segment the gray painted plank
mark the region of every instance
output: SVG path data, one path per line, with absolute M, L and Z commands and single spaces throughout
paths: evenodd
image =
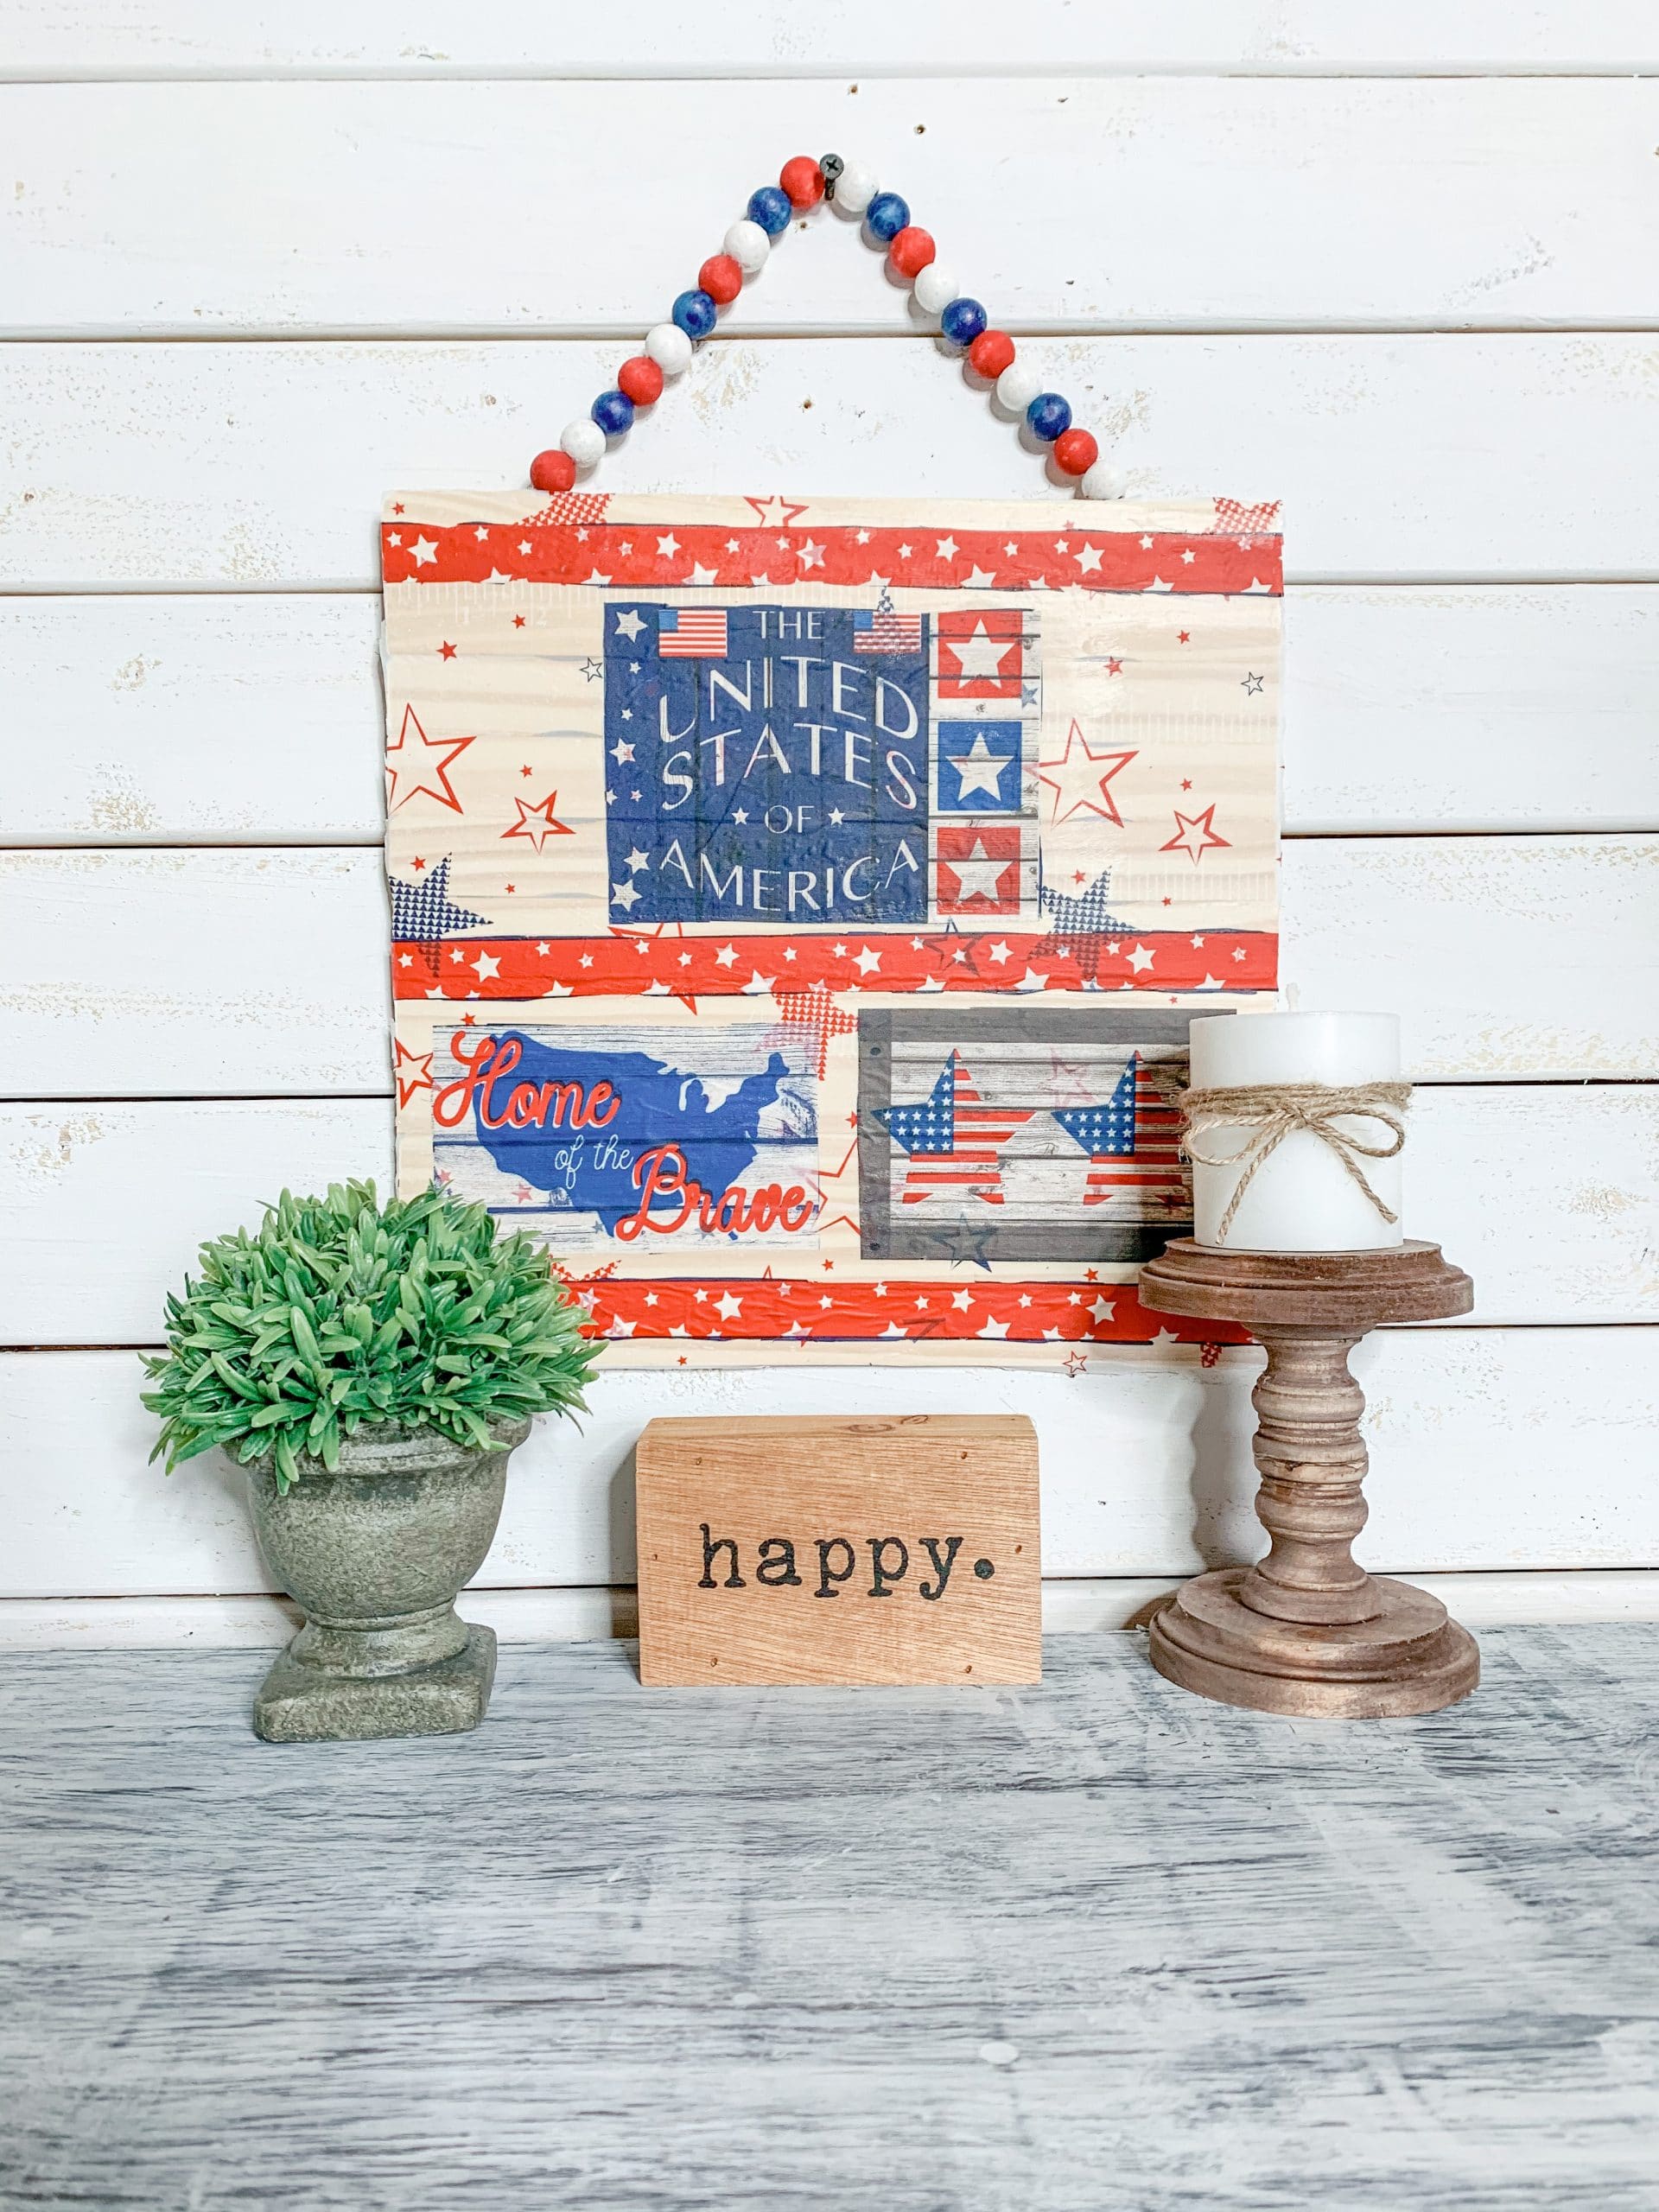
M 1128 1636 L 1052 1639 L 1046 1682 L 1033 1691 L 643 1693 L 620 1647 L 507 1648 L 487 1725 L 468 1738 L 275 1750 L 245 1732 L 257 1654 L 27 1655 L 0 1664 L 6 1797 L 0 2075 L 10 2083 L 0 2197 L 9 2206 L 351 2208 L 814 2212 L 1250 2212 L 1317 2204 L 1356 2212 L 1651 2212 L 1659 2195 L 1659 1884 L 1654 1882 L 1659 1648 L 1641 1627 L 1490 1631 L 1484 1686 L 1468 1705 L 1418 1722 L 1295 1725 L 1208 1706 L 1160 1681 Z

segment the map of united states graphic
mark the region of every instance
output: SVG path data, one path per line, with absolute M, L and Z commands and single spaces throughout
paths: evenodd
M 641 1203 L 635 1168 L 643 1156 L 666 1144 L 679 1147 L 690 1173 L 713 1198 L 746 1180 L 764 1141 L 761 1116 L 776 1103 L 790 1069 L 775 1051 L 760 1071 L 741 1077 L 715 1077 L 644 1052 L 548 1045 L 521 1031 L 502 1032 L 493 1066 L 511 1058 L 512 1065 L 493 1080 L 487 1069 L 474 1088 L 464 1126 L 501 1171 L 574 1211 L 594 1213 L 609 1236 Z M 508 1118 L 514 1101 L 528 1092 L 543 1104 L 542 1118 L 518 1127 Z

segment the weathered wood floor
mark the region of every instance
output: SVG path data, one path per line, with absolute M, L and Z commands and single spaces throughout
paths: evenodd
M 0 2203 L 215 2212 L 226 2206 L 401 2212 L 723 2212 L 867 2207 L 887 2212 L 1258 2212 L 1256 2208 L 1652 2210 L 1659 2199 L 1659 1638 L 1639 1626 L 1488 1633 L 1476 1700 L 1431 1719 L 1362 1726 L 1270 1721 L 1200 1703 L 1153 1675 L 1138 1637 L 1055 1638 L 1039 1691 L 642 1693 L 622 1646 L 507 1649 L 489 1722 L 474 1737 L 362 1746 L 264 1747 L 244 1716 L 264 1662 L 251 1654 L 25 1655 L 0 1665 L 5 1802 L 0 1874 Z

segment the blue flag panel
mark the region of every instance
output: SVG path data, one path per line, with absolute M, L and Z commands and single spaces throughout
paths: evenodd
M 607 849 L 612 918 L 617 923 L 687 920 L 793 928 L 923 922 L 928 914 L 929 618 L 895 618 L 854 609 L 747 606 L 683 607 L 611 602 L 607 607 L 604 667 Z

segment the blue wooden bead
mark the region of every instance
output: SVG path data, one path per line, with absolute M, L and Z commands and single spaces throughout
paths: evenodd
M 866 215 L 866 222 L 872 235 L 884 245 L 889 244 L 910 223 L 910 210 L 905 200 L 894 192 L 880 192 L 870 200 Z
M 671 321 L 692 340 L 702 340 L 715 328 L 717 319 L 716 303 L 708 293 L 699 289 L 692 289 L 677 296 L 671 309 Z
M 1057 439 L 1071 425 L 1071 411 L 1069 403 L 1059 394 L 1044 391 L 1033 399 L 1027 410 L 1027 419 L 1035 435 L 1050 443 Z
M 969 346 L 987 328 L 988 313 L 980 302 L 966 297 L 959 297 L 949 302 L 941 312 L 941 323 L 944 334 L 951 343 L 963 347 Z
M 593 420 L 607 437 L 623 435 L 630 429 L 633 422 L 635 410 L 633 403 L 620 390 L 613 389 L 600 395 L 594 403 L 590 413 Z
M 747 213 L 749 219 L 756 223 L 771 237 L 778 237 L 787 228 L 794 212 L 787 194 L 777 186 L 765 186 L 756 190 L 747 203 Z

